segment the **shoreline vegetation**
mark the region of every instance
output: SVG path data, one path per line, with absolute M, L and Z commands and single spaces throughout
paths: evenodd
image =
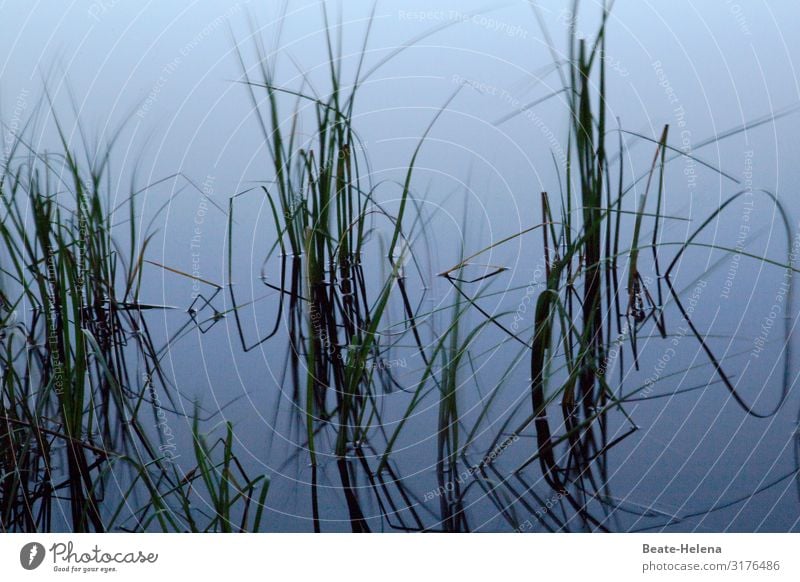
M 465 236 L 457 263 L 435 277 L 452 291 L 453 303 L 428 312 L 418 290 L 433 284 L 415 253 L 430 224 L 416 194 L 415 165 L 441 115 L 472 81 L 462 78 L 416 142 L 401 184 L 373 183 L 367 152 L 355 125 L 359 88 L 397 54 L 444 28 L 440 25 L 369 66 L 366 58 L 375 11 L 368 22 L 355 71 L 345 71 L 335 37 L 327 35 L 328 83 L 323 89 L 304 78 L 300 88 L 284 87 L 276 77 L 276 58 L 258 41 L 237 52 L 242 76 L 271 164 L 262 185 L 228 199 L 224 286 L 202 281 L 198 264 L 191 274 L 154 261 L 149 247 L 158 215 L 141 230 L 139 190 L 132 186 L 122 203 L 110 204 L 116 187 L 110 164 L 115 136 L 104 151 L 75 147 L 55 120 L 62 147 L 58 153 L 33 151 L 22 126 L 9 146 L 0 184 L 0 362 L 0 532 L 94 531 L 237 532 L 269 530 L 269 509 L 284 509 L 270 495 L 270 477 L 250 474 L 232 422 L 208 426 L 197 409 L 190 418 L 192 450 L 179 450 L 171 420 L 183 417 L 164 361 L 174 339 L 226 317 L 245 353 L 267 344 L 274 354 L 285 350 L 286 371 L 280 388 L 294 403 L 292 423 L 303 437 L 293 461 L 308 467 L 308 529 L 326 531 L 331 500 L 341 504 L 349 531 L 474 531 L 483 525 L 473 514 L 480 499 L 509 531 L 610 531 L 624 528 L 620 515 L 633 516 L 638 529 L 668 527 L 690 517 L 630 503 L 611 494 L 612 451 L 639 433 L 631 404 L 675 395 L 691 398 L 695 389 L 668 389 L 678 346 L 692 341 L 715 377 L 709 388 L 727 391 L 742 417 L 770 418 L 787 399 L 792 351 L 790 320 L 771 318 L 768 331 L 780 329 L 785 352 L 774 407 L 756 407 L 744 395 L 694 313 L 707 284 L 702 273 L 695 282 L 677 278 L 677 269 L 688 250 L 702 248 L 785 271 L 784 287 L 775 305 L 792 305 L 796 252 L 793 230 L 779 196 L 736 179 L 697 157 L 697 150 L 794 111 L 773 114 L 698 143 L 684 143 L 679 122 L 646 137 L 608 118 L 606 34 L 610 3 L 603 3 L 598 30 L 587 40 L 577 34 L 578 1 L 570 12 L 568 58 L 553 60 L 562 88 L 539 101 L 561 99 L 569 119 L 569 135 L 553 137 L 560 147 L 560 183 L 534 197 L 538 214 L 532 226 L 477 249 Z M 260 283 L 279 298 L 273 323 L 262 337 L 249 338 L 235 284 L 236 220 L 243 197 L 261 196 L 268 205 L 276 236 L 263 252 Z M 718 173 L 735 192 L 676 242 L 662 237 L 666 223 L 684 218 L 662 214 L 670 193 L 664 173 L 671 162 Z M 771 258 L 748 253 L 745 238 L 733 248 L 708 244 L 702 236 L 730 205 L 760 197 L 775 208 L 788 256 Z M 526 268 L 539 272 L 542 280 L 516 289 L 523 298 L 516 312 L 488 312 L 481 301 L 499 292 L 491 286 L 510 268 L 482 265 L 485 255 L 510 243 L 535 238 L 543 253 L 525 258 Z M 183 324 L 163 346 L 156 341 L 147 319 L 173 307 L 140 301 L 148 270 L 155 266 L 192 282 L 193 301 Z M 435 488 L 421 489 L 402 473 L 408 466 L 408 442 L 423 433 L 433 439 L 433 458 L 421 462 L 434 474 Z M 510 356 L 487 387 L 470 383 L 488 336 Z M 642 385 L 632 384 L 625 371 L 639 368 L 643 350 L 656 341 L 666 348 L 657 371 Z M 649 165 L 637 175 L 626 175 L 624 162 L 630 141 L 649 149 Z M 203 322 L 201 283 L 228 300 L 230 308 Z M 524 396 L 506 411 L 500 393 L 509 386 Z M 313 136 L 300 137 L 300 118 L 316 122 Z M 465 411 L 465 390 L 477 390 L 480 403 Z M 751 493 L 796 478 L 797 468 Z M 522 462 L 506 463 L 511 448 L 527 451 Z M 384 406 L 386 394 L 399 394 L 400 411 Z M 518 103 L 507 124 L 533 110 Z M 528 370 L 527 384 L 513 377 L 520 367 Z M 192 234 L 198 245 L 204 228 L 197 222 Z M 725 500 L 702 510 L 711 513 L 731 503 Z

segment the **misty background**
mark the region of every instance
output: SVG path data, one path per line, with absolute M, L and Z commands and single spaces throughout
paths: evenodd
M 443 105 L 461 87 L 432 130 L 415 167 L 414 194 L 431 217 L 431 229 L 413 250 L 426 279 L 458 263 L 462 245 L 467 255 L 541 221 L 539 192 L 558 193 L 568 126 L 564 96 L 559 94 L 527 110 L 524 106 L 559 91 L 562 82 L 552 61 L 565 59 L 571 2 L 540 1 L 541 23 L 527 2 L 326 2 L 328 24 L 318 1 L 169 2 L 114 0 L 47 2 L 0 1 L 0 98 L 5 148 L 24 129 L 34 150 L 59 149 L 51 105 L 71 145 L 101 150 L 117 135 L 111 167 L 119 203 L 132 189 L 142 189 L 140 223 L 156 232 L 147 258 L 213 282 L 225 283 L 228 198 L 246 191 L 237 201 L 234 281 L 241 302 L 256 301 L 243 317 L 249 340 L 265 335 L 274 321 L 276 302 L 259 283 L 264 257 L 275 236 L 269 207 L 254 188 L 271 180 L 268 155 L 241 73 L 257 74 L 256 42 L 277 59 L 277 80 L 286 87 L 329 93 L 326 25 L 341 41 L 342 68 L 354 77 L 374 6 L 363 71 L 371 71 L 357 98 L 354 122 L 375 183 L 387 182 L 384 198 L 389 208 L 420 137 Z M 669 165 L 664 213 L 685 219 L 667 222 L 664 237 L 682 241 L 727 197 L 744 188 L 775 191 L 788 207 L 793 229 L 799 228 L 800 114 L 791 114 L 694 151 L 692 145 L 800 103 L 798 74 L 800 6 L 794 2 L 617 1 L 607 29 L 608 115 L 625 129 L 657 140 L 665 123 L 670 125 L 670 145 L 688 150 L 741 183 L 678 158 Z M 781 413 L 767 420 L 746 419 L 719 384 L 681 398 L 655 400 L 632 407 L 641 434 L 614 453 L 619 497 L 633 508 L 649 507 L 655 519 L 746 497 L 793 470 L 799 400 L 794 384 L 797 360 L 790 362 L 792 390 Z M 211 419 L 233 421 L 249 463 L 272 477 L 277 500 L 270 527 L 303 530 L 310 528 L 303 460 L 287 461 L 301 437 L 277 415 L 276 401 L 293 406 L 280 385 L 285 346 L 276 341 L 244 355 L 233 322 L 226 318 L 202 333 L 197 329 L 176 342 L 167 364 L 186 414 L 198 399 Z M 755 358 L 751 349 L 783 279 L 783 271 L 743 259 L 732 277 L 729 258 L 708 248 L 689 251 L 675 273 L 684 286 L 705 283 L 696 313 L 701 328 L 719 336 L 743 393 L 762 410 L 773 405 L 786 346 L 774 342 Z M 798 530 L 796 480 L 786 479 L 740 504 L 688 520 L 688 529 Z M 522 236 L 481 259 L 509 270 L 493 284 L 499 293 L 482 305 L 492 314 L 515 309 L 521 292 L 501 293 L 531 281 L 541 285 L 541 240 Z M 227 297 L 150 264 L 142 300 L 177 308 L 153 315 L 167 341 L 199 293 L 219 312 L 229 308 Z M 787 252 L 773 205 L 754 195 L 746 251 L 785 262 Z M 706 231 L 704 242 L 735 248 L 745 210 L 737 203 Z M 655 145 L 625 133 L 624 173 L 629 179 L 647 170 Z M 418 471 L 422 492 L 436 483 L 422 471 L 434 435 L 417 435 L 399 450 Z M 602 11 L 599 2 L 582 1 L 577 29 L 592 39 Z M 510 364 L 511 353 L 496 349 L 476 372 L 476 384 L 493 382 L 493 370 Z M 697 343 L 687 337 L 671 357 L 677 370 L 699 358 Z M 646 380 L 664 356 L 665 346 L 654 341 L 637 374 Z M 423 297 L 431 309 L 453 300 L 452 290 L 436 282 Z M 711 382 L 714 375 L 708 370 L 677 377 L 673 390 Z M 506 398 L 509 405 L 527 396 L 525 364 Z M 191 450 L 188 419 L 173 418 L 181 449 Z M 496 516 L 486 510 L 483 529 L 494 529 Z M 301 121 L 298 132 L 314 132 L 313 118 Z M 296 100 L 286 97 L 284 112 L 289 117 Z M 465 387 L 467 403 L 476 397 Z

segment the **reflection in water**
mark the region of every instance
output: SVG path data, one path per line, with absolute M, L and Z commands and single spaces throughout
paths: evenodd
M 535 105 L 558 100 L 568 121 L 568 139 L 556 164 L 560 180 L 538 196 L 534 225 L 504 232 L 487 245 L 473 232 L 468 203 L 448 249 L 436 242 L 453 217 L 422 192 L 415 170 L 434 129 L 463 91 L 476 88 L 463 78 L 431 117 L 398 181 L 379 179 L 357 130 L 355 97 L 371 76 L 409 44 L 369 68 L 362 49 L 349 83 L 329 35 L 326 90 L 303 78 L 296 88 L 277 81 L 275 59 L 256 43 L 256 68 L 239 52 L 244 84 L 271 163 L 268 179 L 231 197 L 226 209 L 223 281 L 204 278 L 198 254 L 190 273 L 150 257 L 153 229 L 139 232 L 139 189 L 112 206 L 108 156 L 90 154 L 86 165 L 65 139 L 61 156 L 31 154 L 20 137 L 3 174 L 2 392 L 0 510 L 4 531 L 104 530 L 229 531 L 311 529 L 315 531 L 600 531 L 726 529 L 797 529 L 796 521 L 772 511 L 776 505 L 797 509 L 798 498 L 785 494 L 797 479 L 800 451 L 792 402 L 793 227 L 780 198 L 703 160 L 697 152 L 792 112 L 760 118 L 688 148 L 664 125 L 655 138 L 625 129 L 607 113 L 605 17 L 590 41 L 571 36 L 567 57 L 552 64 L 563 85 Z M 181 389 L 181 351 L 192 340 L 211 347 L 214 372 L 242 374 L 253 387 L 210 412 Z M 712 295 L 719 286 L 724 305 L 736 290 L 731 277 L 746 277 L 746 264 L 781 277 L 776 291 L 764 284 L 769 307 L 759 329 L 743 320 L 734 331 L 718 331 L 727 319 Z M 697 221 L 680 212 L 670 185 L 671 167 L 689 161 L 693 180 L 701 169 L 737 189 Z M 740 236 L 734 244 L 721 243 L 712 231 L 739 207 L 752 208 L 756 200 L 778 221 L 763 249 L 755 250 Z M 267 244 L 258 249 L 259 274 L 240 288 L 244 231 L 253 227 L 252 201 L 268 207 Z M 142 300 L 148 267 L 193 288 L 186 311 Z M 234 420 L 240 398 L 255 408 L 260 422 Z M 257 353 L 280 372 L 272 388 Z M 128 241 L 111 235 L 120 223 L 131 230 Z M 499 123 L 512 123 L 528 110 L 517 107 Z M 768 382 L 752 388 L 766 365 Z M 698 250 L 715 256 L 703 266 Z M 637 147 L 649 153 L 640 160 L 631 153 Z M 165 329 L 152 330 L 159 316 Z

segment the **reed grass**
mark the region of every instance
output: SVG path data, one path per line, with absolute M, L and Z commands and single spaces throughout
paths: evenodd
M 310 467 L 309 504 L 313 531 L 322 531 L 328 509 L 322 492 L 335 489 L 352 531 L 471 531 L 482 527 L 472 519 L 472 505 L 486 498 L 507 528 L 519 530 L 529 515 L 546 531 L 603 531 L 618 528 L 620 511 L 678 522 L 682 517 L 624 502 L 609 491 L 609 452 L 639 431 L 628 407 L 653 385 L 633 385 L 625 376 L 625 355 L 638 370 L 641 338 L 670 340 L 679 315 L 708 360 L 653 382 L 664 387 L 677 373 L 708 365 L 746 415 L 772 417 L 787 398 L 789 347 L 778 401 L 771 410 L 756 410 L 739 393 L 725 362 L 682 304 L 685 290 L 676 286 L 676 266 L 688 249 L 709 248 L 796 271 L 792 263 L 701 242 L 700 236 L 743 192 L 731 195 L 684 240 L 662 241 L 663 209 L 668 192 L 664 173 L 671 161 L 689 156 L 734 184 L 737 179 L 670 144 L 667 125 L 656 138 L 609 127 L 604 51 L 610 3 L 604 3 L 594 40 L 578 39 L 572 25 L 567 60 L 553 59 L 564 86 L 530 105 L 563 98 L 569 121 L 565 164 L 556 195 L 542 191 L 531 203 L 540 213 L 532 226 L 477 250 L 465 241 L 457 264 L 439 274 L 456 299 L 429 311 L 409 280 L 430 284 L 417 256 L 431 221 L 416 201 L 415 166 L 434 126 L 459 93 L 455 91 L 432 118 L 411 154 L 394 213 L 382 201 L 384 184 L 374 184 L 354 120 L 359 89 L 367 79 L 400 52 L 443 27 L 434 28 L 367 68 L 371 17 L 351 81 L 323 4 L 329 70 L 324 89 L 304 77 L 299 88 L 279 84 L 275 56 L 256 40 L 250 57 L 238 48 L 242 76 L 268 156 L 267 175 L 258 187 L 230 198 L 227 211 L 227 280 L 224 285 L 201 281 L 230 296 L 231 308 L 213 317 L 232 316 L 244 353 L 269 341 L 287 343 L 285 382 L 294 400 L 303 443 L 297 454 Z M 139 189 L 132 188 L 122 205 L 111 205 L 111 145 L 101 153 L 86 147 L 79 157 L 56 122 L 62 145 L 59 154 L 39 154 L 19 136 L 0 178 L 2 252 L 0 256 L 0 361 L 3 373 L 0 424 L 0 523 L 4 531 L 258 531 L 268 528 L 269 478 L 250 475 L 237 455 L 233 424 L 206 426 L 197 411 L 188 419 L 160 403 L 174 404 L 171 383 L 161 365 L 170 345 L 156 346 L 147 324 L 148 313 L 167 308 L 140 302 L 145 269 L 153 265 L 185 278 L 191 275 L 147 258 L 152 232 L 137 232 Z M 279 297 L 274 323 L 263 337 L 247 339 L 236 289 L 234 262 L 240 202 L 244 196 L 264 196 L 273 220 L 274 240 L 264 251 L 261 283 Z M 541 237 L 546 286 L 536 297 L 533 325 L 521 331 L 508 324 L 511 312 L 489 313 L 482 301 L 522 290 L 493 288 L 509 269 L 478 264 L 484 254 L 523 237 Z M 404 474 L 403 448 L 420 430 L 434 442 L 428 459 L 439 493 L 433 505 Z M 191 427 L 192 457 L 177 464 L 155 426 L 167 415 Z M 622 165 L 629 137 L 653 148 L 651 165 L 626 183 Z M 419 364 L 403 379 L 381 364 L 402 350 Z M 477 368 L 502 349 L 509 360 L 484 387 Z M 777 118 L 775 114 L 698 143 L 693 151 Z M 778 209 L 789 249 L 793 234 L 779 196 L 761 192 Z M 514 466 L 497 458 L 518 440 L 527 453 Z M 193 304 L 173 339 L 201 324 Z M 694 394 L 700 387 L 665 390 L 652 398 Z M 314 137 L 300 139 L 300 119 L 314 121 Z M 419 413 L 431 406 L 436 420 L 421 429 Z M 467 411 L 465 392 L 475 389 L 480 403 Z M 501 410 L 497 404 L 509 393 L 525 395 Z M 522 386 L 516 372 L 527 364 L 530 380 Z M 479 277 L 466 274 L 476 264 L 483 269 Z
M 315 531 L 320 531 L 317 467 L 321 456 L 335 456 L 352 532 L 370 530 L 362 506 L 376 501 L 385 524 L 400 530 L 469 531 L 467 499 L 476 484 L 513 529 L 519 528 L 518 506 L 533 515 L 553 493 L 559 498 L 560 515 L 550 512 L 538 521 L 545 530 L 569 530 L 577 517 L 578 529 L 605 530 L 617 525 L 618 505 L 608 489 L 608 452 L 639 430 L 626 407 L 644 388 L 623 391 L 624 348 L 616 337 L 624 337 L 634 366 L 639 367 L 639 337 L 650 325 L 661 339 L 672 338 L 667 309 L 673 305 L 687 322 L 719 378 L 747 414 L 760 416 L 744 402 L 683 305 L 670 277 L 681 255 L 696 244 L 695 239 L 738 195 L 729 199 L 686 241 L 663 242 L 658 234 L 662 222 L 680 218 L 663 215 L 666 164 L 680 157 L 689 157 L 735 182 L 732 176 L 669 144 L 668 125 L 657 139 L 608 127 L 605 60 L 606 25 L 612 3 L 604 3 L 595 40 L 580 40 L 571 26 L 568 61 L 553 60 L 564 86 L 530 106 L 564 95 L 571 124 L 559 205 L 542 191 L 540 223 L 472 254 L 441 274 L 452 285 L 458 299 L 446 309 L 452 318 L 426 342 L 416 322 L 432 314 L 413 309 L 396 251 L 416 238 L 407 228 L 415 162 L 433 122 L 414 149 L 402 187 L 401 202 L 395 216 L 381 208 L 379 189 L 365 186 L 358 169 L 368 166 L 351 120 L 363 68 L 363 52 L 351 84 L 342 82 L 341 55 L 335 53 L 331 36 L 327 37 L 330 76 L 327 97 L 307 80 L 299 91 L 279 86 L 274 77 L 275 64 L 261 47 L 256 55 L 261 77 L 257 81 L 248 76 L 244 58 L 240 59 L 254 108 L 260 107 L 257 91 L 265 91 L 268 105 L 259 120 L 276 180 L 263 189 L 272 209 L 277 237 L 272 249 L 284 254 L 278 289 L 287 298 L 293 385 L 304 386 L 305 427 L 312 468 L 312 502 Z M 536 301 L 534 325 L 529 334 L 512 332 L 502 320 L 509 314 L 490 314 L 480 306 L 480 298 L 491 295 L 491 283 L 506 270 L 498 266 L 473 279 L 462 274 L 484 253 L 535 231 L 542 236 L 547 285 Z M 438 394 L 435 472 L 439 489 L 439 510 L 432 523 L 423 523 L 398 472 L 395 452 L 421 406 Z M 402 305 L 404 334 L 416 348 L 422 365 L 399 421 L 387 432 L 375 400 L 382 390 L 366 362 L 377 361 L 392 349 L 378 332 L 391 302 Z M 485 401 L 474 425 L 465 427 L 459 413 L 463 380 L 473 363 L 472 345 L 488 328 L 499 329 L 507 340 L 522 346 Z M 526 353 L 530 363 L 530 412 L 519 422 L 519 407 L 510 412 L 476 463 L 471 460 L 500 390 Z M 376 299 L 369 300 L 361 256 L 372 243 L 374 213 L 389 219 L 388 274 Z M 626 155 L 625 134 L 655 146 L 650 170 L 625 183 L 621 164 L 614 185 L 610 142 L 615 132 L 620 163 Z M 521 465 L 503 473 L 489 460 L 506 439 L 533 432 L 536 448 Z M 295 122 L 309 107 L 318 123 L 313 144 L 295 144 Z M 288 129 L 279 110 L 280 95 L 297 98 Z M 759 120 L 697 144 L 695 151 L 765 121 Z M 618 347 L 619 383 L 611 380 L 607 353 Z M 360 472 L 372 486 L 360 494 L 351 484 Z M 642 179 L 647 182 L 632 210 L 626 203 Z M 665 271 L 661 266 L 671 243 L 679 247 Z M 333 434 L 334 451 L 321 451 L 326 431 Z M 634 217 L 632 233 L 623 226 L 622 214 Z M 778 197 L 768 195 L 782 216 L 786 214 Z M 611 435 L 609 427 L 621 421 L 628 427 Z M 390 490 L 382 480 L 388 473 L 396 490 Z M 466 484 L 457 478 L 466 469 L 471 477 Z M 532 464 L 539 464 L 540 476 L 531 475 Z M 651 228 L 651 239 L 645 243 L 645 228 Z M 542 479 L 551 493 L 540 490 Z M 656 280 L 641 275 L 651 270 Z
M 57 119 L 53 122 L 61 141 L 61 152 L 41 154 L 30 148 L 24 132 L 18 136 L 4 166 L 0 186 L 0 237 L 4 243 L 0 261 L 2 403 L 0 414 L 0 523 L 3 531 L 106 531 L 119 528 L 137 530 L 149 528 L 152 521 L 163 531 L 184 531 L 206 521 L 190 514 L 185 503 L 195 479 L 204 477 L 206 487 L 199 499 L 209 495 L 219 511 L 206 528 L 226 530 L 232 510 L 246 508 L 262 478 L 239 480 L 240 487 L 232 493 L 231 464 L 237 462 L 231 447 L 230 426 L 222 457 L 222 477 L 214 483 L 209 459 L 212 453 L 196 432 L 198 477 L 188 479 L 171 459 L 164 434 L 153 429 L 167 414 L 158 395 L 170 402 L 170 383 L 161 366 L 163 350 L 155 345 L 147 323 L 147 312 L 168 308 L 140 302 L 145 253 L 153 234 L 136 232 L 138 190 L 133 188 L 122 204 L 112 209 L 110 163 L 113 142 L 101 153 L 87 147 L 76 153 Z M 120 495 L 119 482 L 130 481 L 130 488 Z M 122 242 L 115 234 L 121 230 L 129 238 Z

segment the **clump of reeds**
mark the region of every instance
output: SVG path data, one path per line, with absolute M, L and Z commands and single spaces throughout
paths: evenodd
M 680 290 L 674 288 L 673 271 L 684 253 L 695 245 L 699 234 L 745 191 L 736 192 L 707 217 L 686 240 L 664 244 L 658 234 L 662 222 L 676 217 L 663 216 L 666 165 L 675 158 L 688 157 L 719 173 L 725 179 L 738 184 L 738 180 L 669 143 L 669 127 L 665 125 L 658 139 L 607 127 L 605 61 L 606 25 L 611 3 L 603 3 L 600 27 L 594 40 L 578 39 L 573 19 L 569 32 L 570 48 L 563 88 L 550 96 L 565 94 L 570 123 L 560 204 L 554 216 L 552 197 L 546 192 L 541 193 L 541 221 L 537 225 L 474 254 L 472 258 L 518 236 L 539 230 L 543 239 L 546 286 L 535 302 L 535 318 L 529 346 L 531 413 L 514 431 L 516 435 L 532 426 L 537 447 L 526 461 L 506 475 L 495 472 L 495 479 L 487 491 L 511 526 L 520 530 L 513 506 L 523 505 L 544 529 L 570 529 L 570 511 L 584 528 L 606 530 L 614 523 L 616 506 L 608 490 L 608 452 L 638 429 L 625 407 L 651 385 L 623 391 L 625 343 L 636 370 L 639 364 L 638 336 L 650 325 L 656 337 L 668 338 L 669 326 L 685 325 L 707 357 L 717 377 L 746 414 L 763 418 L 775 414 L 786 397 L 788 386 L 785 373 L 778 402 L 771 411 L 756 411 L 742 398 L 689 311 L 684 308 Z M 626 153 L 622 134 L 652 143 L 654 150 L 651 167 L 626 186 L 621 165 Z M 537 461 L 543 479 L 557 499 L 560 512 L 536 510 L 548 496 L 535 494 L 535 485 L 524 476 Z M 775 195 L 762 191 L 780 215 L 788 250 L 793 236 L 784 207 Z M 765 122 L 763 118 L 696 145 L 693 151 Z M 614 180 L 611 154 L 614 131 L 619 134 L 617 155 L 621 163 Z M 634 224 L 628 244 L 621 220 L 623 214 L 632 215 Z M 625 203 L 641 182 L 645 188 L 631 210 Z M 609 437 L 609 426 L 620 426 L 614 415 L 629 425 Z M 517 341 L 519 337 L 491 317 L 490 322 Z M 644 223 L 652 226 L 652 238 L 644 240 Z M 670 318 L 665 311 L 674 305 L 680 318 Z M 615 380 L 610 365 L 619 365 L 619 380 Z M 511 484 L 514 480 L 524 485 L 522 493 Z M 670 244 L 678 246 L 667 262 Z M 709 245 L 728 254 L 734 249 Z M 575 19 L 579 2 L 574 2 L 571 14 Z M 608 359 L 613 350 L 617 355 L 615 364 Z M 782 266 L 793 272 L 791 260 Z M 788 324 L 783 331 L 786 341 L 789 337 Z M 444 273 L 452 281 L 451 270 Z
M 144 260 L 150 233 L 137 233 L 136 189 L 114 208 L 109 168 L 112 146 L 102 153 L 86 148 L 85 156 L 76 152 L 55 121 L 62 148 L 59 153 L 39 153 L 28 145 L 25 132 L 17 137 L 4 165 L 0 179 L 0 277 L 0 367 L 2 374 L 0 397 L 0 522 L 2 531 L 104 531 L 121 527 L 135 530 L 148 529 L 152 520 L 164 531 L 195 529 L 197 522 L 218 529 L 231 528 L 230 510 L 242 507 L 242 496 L 248 499 L 261 479 L 240 481 L 243 487 L 232 495 L 230 427 L 219 468 L 209 462 L 211 452 L 196 429 L 198 472 L 195 478 L 185 477 L 157 426 L 166 413 L 157 393 L 170 385 L 161 368 L 162 350 L 155 346 L 144 314 L 159 307 L 140 303 Z M 220 509 L 211 521 L 192 515 L 185 503 L 197 478 L 207 480 L 205 492 Z M 219 483 L 212 482 L 214 470 L 222 473 Z M 121 230 L 128 240 L 114 236 Z
M 399 301 L 405 315 L 408 332 L 427 362 L 405 281 L 410 233 L 404 228 L 415 158 L 425 138 L 420 141 L 403 183 L 398 213 L 392 216 L 381 205 L 370 180 L 361 178 L 367 162 L 352 121 L 358 87 L 371 73 L 363 71 L 364 50 L 357 65 L 354 81 L 344 85 L 341 59 L 329 33 L 327 40 L 329 67 L 329 93 L 323 97 L 307 81 L 299 91 L 280 87 L 274 79 L 274 62 L 260 45 L 256 45 L 257 75 L 250 73 L 242 56 L 243 75 L 268 149 L 273 176 L 261 190 L 272 210 L 278 240 L 267 254 L 280 253 L 280 285 L 263 282 L 281 293 L 281 311 L 285 305 L 289 320 L 290 375 L 296 398 L 303 403 L 306 436 L 311 465 L 312 505 L 315 531 L 320 529 L 318 494 L 318 456 L 334 457 L 353 531 L 369 531 L 353 481 L 353 473 L 360 466 L 380 499 L 379 485 L 384 470 L 392 471 L 382 464 L 377 470 L 370 469 L 365 451 L 370 445 L 368 435 L 375 425 L 380 426 L 380 411 L 373 400 L 382 380 L 391 379 L 392 371 L 381 365 L 391 347 L 380 334 L 391 301 Z M 377 294 L 370 296 L 363 260 L 368 239 L 374 238 L 372 223 L 383 218 L 391 224 L 385 258 L 389 276 L 379 282 Z M 309 141 L 298 143 L 297 122 L 304 115 L 316 121 L 316 131 Z M 289 96 L 297 101 L 288 128 L 284 122 L 280 105 Z M 319 452 L 320 431 L 333 431 L 333 451 Z M 230 201 L 229 245 L 232 249 L 235 205 Z M 258 343 L 270 338 L 278 331 L 278 320 L 273 331 Z M 230 286 L 231 300 L 236 307 L 235 291 Z M 366 48 L 372 19 L 363 40 Z M 259 104 L 262 90 L 266 96 L 264 107 Z M 394 480 L 403 497 L 401 481 Z M 327 28 L 328 15 L 322 8 Z

